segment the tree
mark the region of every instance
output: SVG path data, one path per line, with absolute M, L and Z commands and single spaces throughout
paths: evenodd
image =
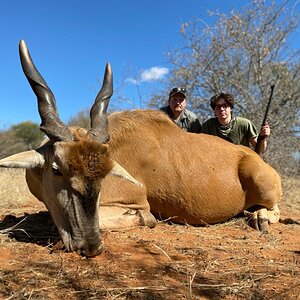
M 300 84 L 300 71 L 299 52 L 291 47 L 291 42 L 299 21 L 299 14 L 295 14 L 296 1 L 268 1 L 256 0 L 239 11 L 233 10 L 228 16 L 220 13 L 210 13 L 210 17 L 216 21 L 209 25 L 200 20 L 195 20 L 181 25 L 181 32 L 184 46 L 169 53 L 169 62 L 174 66 L 171 72 L 169 89 L 174 86 L 185 86 L 190 93 L 188 102 L 190 106 L 199 116 L 202 121 L 213 115 L 208 100 L 214 95 L 222 91 L 232 93 L 236 100 L 235 114 L 251 119 L 260 128 L 269 96 L 271 84 L 275 84 L 275 88 L 269 117 L 269 121 L 272 131 L 268 150 L 264 156 L 265 160 L 277 167 L 284 173 L 299 172 L 299 161 L 295 160 L 295 153 L 299 150 Z M 150 102 L 151 106 L 160 106 L 159 99 L 163 99 L 155 94 Z
M 30 121 L 29 121 L 10 126 L 8 129 L 0 129 L 0 139 L 1 143 L 0 152 L 0 159 L 10 155 L 23 151 L 30 150 L 36 148 L 40 145 L 44 138 L 44 134 L 39 129 L 39 125 Z
M 30 150 L 39 146 L 42 141 L 44 137 L 44 135 L 39 129 L 39 125 L 30 121 L 26 121 L 12 126 L 11 130 L 15 135 L 18 138 L 26 145 L 27 150 Z
M 15 136 L 14 132 L 10 129 L 8 130 L 1 130 L 0 133 L 0 139 L 1 143 L 0 152 L 0 159 L 19 152 L 27 150 L 24 144 L 20 139 Z
M 69 121 L 68 122 L 68 126 L 78 126 L 87 129 L 91 128 L 90 127 L 90 118 L 89 111 L 88 109 L 84 109 L 80 111 L 75 115 L 76 116 L 71 117 Z

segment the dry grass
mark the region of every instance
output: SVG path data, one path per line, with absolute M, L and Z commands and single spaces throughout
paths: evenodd
M 284 177 L 283 179 L 282 177 L 283 195 L 282 204 L 291 210 L 300 210 L 300 177 L 294 177 L 290 178 Z

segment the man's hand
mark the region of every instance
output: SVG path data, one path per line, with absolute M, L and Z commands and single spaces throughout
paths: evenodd
M 260 134 L 258 134 L 264 138 L 268 138 L 270 135 L 271 131 L 268 123 L 265 123 L 265 125 L 261 127 Z

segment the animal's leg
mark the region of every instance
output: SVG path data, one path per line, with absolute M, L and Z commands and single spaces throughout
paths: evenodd
M 156 220 L 152 214 L 148 211 L 131 209 L 119 207 L 114 207 L 100 206 L 100 220 L 99 218 L 100 229 L 107 229 L 116 230 L 132 228 L 132 227 L 145 226 L 152 228 L 156 226 Z
M 102 183 L 100 202 L 100 228 L 119 229 L 141 226 L 155 227 L 156 223 L 156 219 L 150 212 L 150 206 L 147 200 L 147 196 L 146 189 L 120 178 L 112 176 L 107 176 Z
M 269 222 L 268 218 L 267 209 L 266 208 L 262 208 L 257 211 L 256 210 L 253 214 L 253 227 L 257 230 L 261 231 L 261 232 L 265 233 L 269 232 Z
M 251 219 L 253 227 L 263 232 L 268 232 L 270 223 L 276 223 L 279 219 L 279 211 L 277 203 L 279 202 L 282 194 L 281 187 L 281 180 L 279 174 L 270 166 L 257 156 L 247 155 L 241 161 L 239 167 L 239 175 L 241 184 L 245 194 L 245 209 L 256 207 Z
M 272 223 L 277 223 L 279 221 L 280 217 L 280 211 L 277 203 L 276 205 L 269 210 L 267 211 L 269 219 L 269 222 Z
M 279 209 L 277 204 L 269 210 L 265 209 L 267 208 L 262 208 L 257 210 L 251 214 L 250 221 L 250 225 L 255 229 L 265 233 L 269 232 L 269 224 L 271 223 L 275 223 L 279 221 L 280 213 Z

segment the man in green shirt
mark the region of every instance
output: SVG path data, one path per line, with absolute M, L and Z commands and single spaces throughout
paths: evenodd
M 249 120 L 245 118 L 232 116 L 232 110 L 234 106 L 234 99 L 232 94 L 221 93 L 211 97 L 210 104 L 215 114 L 215 118 L 212 118 L 204 122 L 202 126 L 202 133 L 204 133 L 217 136 L 230 142 L 235 144 L 239 144 L 250 147 L 250 143 L 254 147 L 256 146 L 258 134 L 256 128 L 253 123 Z M 270 128 L 268 123 L 261 128 L 260 135 L 264 137 L 263 142 L 263 151 L 265 151 L 267 147 L 267 139 L 270 135 Z
M 201 133 L 201 126 L 200 122 L 197 117 L 194 113 L 186 109 L 187 102 L 186 99 L 186 89 L 178 87 L 172 89 L 169 94 L 168 106 L 160 108 L 160 110 L 166 113 L 179 127 L 188 132 Z

